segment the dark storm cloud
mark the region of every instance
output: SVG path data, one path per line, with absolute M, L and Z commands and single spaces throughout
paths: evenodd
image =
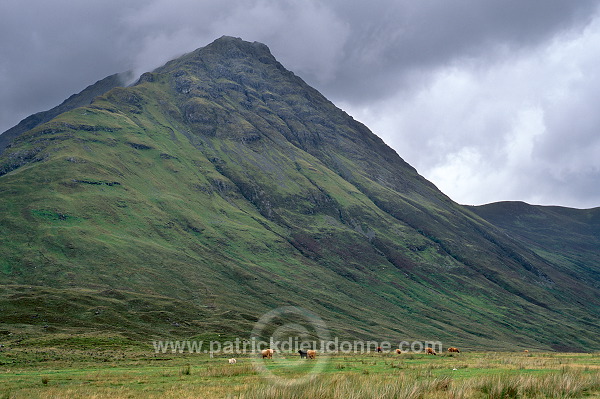
M 477 1 L 469 0 L 447 1 L 442 0 L 410 1 L 381 1 L 353 3 L 340 0 L 336 5 L 340 17 L 351 25 L 350 36 L 344 47 L 344 65 L 335 81 L 324 84 L 334 95 L 353 96 L 367 101 L 398 90 L 398 86 L 411 85 L 431 69 L 467 58 L 484 64 L 498 58 L 505 57 L 507 52 L 521 52 L 553 38 L 560 32 L 573 29 L 579 30 L 588 25 L 599 1 L 591 0 L 572 2 L 561 0 L 537 0 Z
M 0 9 L 0 133 L 32 113 L 51 108 L 75 92 L 107 75 L 132 69 L 138 74 L 155 68 L 173 58 L 207 44 L 224 34 L 266 43 L 280 61 L 385 139 L 397 152 L 454 199 L 463 203 L 478 203 L 510 199 L 585 207 L 600 205 L 599 118 L 593 105 L 598 104 L 600 85 L 596 65 L 600 65 L 600 26 L 597 0 L 424 0 L 420 1 L 274 0 L 106 0 L 99 3 L 71 0 L 3 0 Z

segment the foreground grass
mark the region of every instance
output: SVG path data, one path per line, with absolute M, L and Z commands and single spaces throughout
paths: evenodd
M 420 354 L 375 354 L 335 355 L 318 364 L 323 368 L 317 373 L 311 374 L 318 362 L 301 360 L 294 354 L 279 355 L 263 363 L 272 379 L 264 379 L 264 371 L 257 370 L 251 357 L 237 357 L 237 365 L 228 364 L 226 356 L 159 354 L 137 350 L 123 351 L 113 350 L 96 353 L 75 350 L 30 348 L 26 351 L 0 354 L 0 399 L 33 398 L 307 398 L 338 399 L 365 398 L 563 398 L 600 397 L 600 354 L 525 353 L 465 353 L 433 357 Z

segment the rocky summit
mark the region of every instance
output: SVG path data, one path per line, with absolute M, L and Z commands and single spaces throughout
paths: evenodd
M 382 140 L 279 63 L 264 44 L 224 36 L 209 45 L 171 61 L 126 87 L 105 86 L 91 102 L 76 103 L 48 120 L 40 120 L 11 135 L 0 158 L 0 331 L 27 336 L 58 333 L 86 334 L 109 330 L 142 340 L 152 336 L 248 335 L 259 316 L 278 306 L 297 305 L 322 317 L 333 335 L 346 338 L 382 340 L 437 340 L 463 348 L 496 349 L 533 348 L 577 351 L 599 349 L 600 283 L 597 249 L 575 250 L 585 240 L 598 240 L 598 210 L 552 213 L 545 237 L 538 218 L 511 219 L 512 206 L 492 208 L 464 207 L 454 202 L 421 176 Z M 560 246 L 563 225 L 585 227 L 587 233 L 568 239 L 569 251 Z

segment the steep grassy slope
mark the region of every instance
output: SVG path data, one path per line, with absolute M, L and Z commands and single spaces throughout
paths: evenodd
M 520 202 L 499 202 L 486 205 L 468 208 L 483 218 L 502 229 L 519 241 L 524 242 L 538 254 L 554 264 L 561 267 L 564 272 L 575 276 L 596 288 L 600 288 L 600 208 L 586 209 L 575 209 L 553 206 L 535 206 Z
M 17 137 L 0 159 L 0 277 L 5 285 L 0 304 L 5 328 L 112 329 L 132 334 L 247 334 L 256 318 L 273 307 L 290 304 L 301 305 L 321 315 L 335 333 L 347 338 L 438 339 L 466 346 L 509 347 L 598 348 L 599 294 L 595 284 L 530 250 L 442 194 L 365 127 L 339 109 L 272 58 L 267 46 L 226 37 L 142 76 L 134 87 L 114 88 L 88 106 L 73 109 Z M 166 301 L 179 304 L 165 310 Z

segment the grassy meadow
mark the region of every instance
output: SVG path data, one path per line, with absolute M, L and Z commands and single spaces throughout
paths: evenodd
M 277 353 L 272 360 L 262 360 L 248 355 L 236 356 L 237 364 L 229 365 L 228 360 L 232 355 L 185 354 L 155 353 L 151 347 L 121 349 L 117 346 L 98 349 L 88 348 L 35 347 L 3 349 L 0 353 L 0 399 L 35 398 L 241 398 L 509 398 L 559 398 L 600 397 L 600 354 L 529 352 L 473 352 L 433 356 L 420 353 L 390 353 L 338 354 L 327 357 L 318 354 L 317 360 L 305 360 L 292 353 Z

